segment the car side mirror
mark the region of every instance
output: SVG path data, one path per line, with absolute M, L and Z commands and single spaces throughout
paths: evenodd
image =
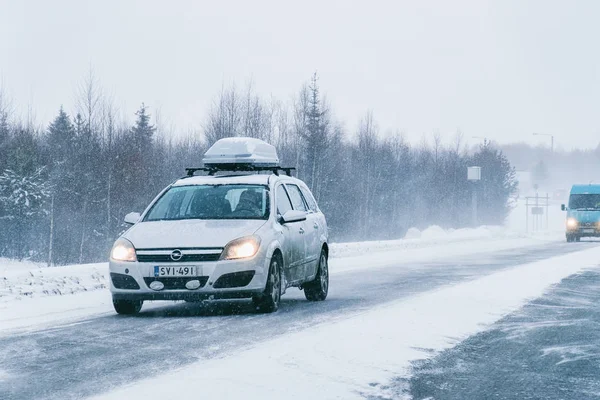
M 305 221 L 307 219 L 306 214 L 306 212 L 294 210 L 288 210 L 284 215 L 280 217 L 279 222 L 282 224 Z
M 141 217 L 140 213 L 136 212 L 133 212 L 129 213 L 125 216 L 124 221 L 127 224 L 133 225 L 139 221 Z
M 564 205 L 566 204 L 562 204 L 561 206 L 561 210 L 564 211 L 568 210 L 566 209 L 568 208 Z

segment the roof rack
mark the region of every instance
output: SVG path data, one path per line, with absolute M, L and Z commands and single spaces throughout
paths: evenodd
M 292 177 L 292 171 L 297 169 L 293 167 L 284 167 L 276 166 L 272 167 L 268 166 L 257 166 L 250 164 L 218 164 L 218 167 L 216 166 L 192 168 L 185 168 L 188 177 L 194 176 L 195 172 L 199 171 L 203 171 L 208 172 L 208 175 L 211 176 L 215 175 L 215 173 L 223 171 L 234 172 L 244 171 L 248 172 L 252 172 L 269 171 L 278 176 L 280 171 L 282 171 L 288 176 Z

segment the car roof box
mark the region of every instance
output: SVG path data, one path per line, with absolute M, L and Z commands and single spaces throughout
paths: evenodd
M 233 137 L 220 139 L 211 146 L 204 155 L 203 162 L 206 167 L 220 168 L 219 166 L 227 167 L 233 165 L 246 165 L 256 167 L 275 167 L 279 166 L 279 159 L 275 147 L 261 140 L 247 137 Z

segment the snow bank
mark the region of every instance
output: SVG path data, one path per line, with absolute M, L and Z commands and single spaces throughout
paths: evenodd
M 0 304 L 17 300 L 50 296 L 72 294 L 102 289 L 107 289 L 108 270 L 107 263 L 74 265 L 69 266 L 49 267 L 30 262 L 20 262 L 3 258 L 0 258 Z
M 431 357 L 434 352 L 452 347 L 465 338 L 481 331 L 488 325 L 520 307 L 530 299 L 540 296 L 550 286 L 570 275 L 578 273 L 587 268 L 597 267 L 600 256 L 600 246 L 595 248 L 512 268 L 479 279 L 432 291 L 370 310 L 356 316 L 280 337 L 228 357 L 206 360 L 161 376 L 139 381 L 132 385 L 95 398 L 98 399 L 154 399 L 186 397 L 200 387 L 205 398 L 291 398 L 348 399 L 378 396 L 397 398 L 398 393 L 389 393 L 386 384 L 399 376 L 409 376 L 411 361 Z
M 393 250 L 408 249 L 451 243 L 474 240 L 489 239 L 507 239 L 524 238 L 528 237 L 521 233 L 516 233 L 499 226 L 484 226 L 477 228 L 451 229 L 444 229 L 438 226 L 432 226 L 422 231 L 416 228 L 410 228 L 403 239 L 380 241 L 350 242 L 344 243 L 333 243 L 330 247 L 330 252 L 332 257 L 347 257 L 368 252 Z

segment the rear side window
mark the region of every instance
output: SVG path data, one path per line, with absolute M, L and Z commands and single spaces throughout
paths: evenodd
M 302 193 L 310 210 L 314 212 L 318 212 L 318 206 L 316 201 L 314 197 L 308 188 L 300 187 Z
M 279 185 L 276 190 L 277 204 L 277 212 L 281 215 L 285 214 L 287 211 L 292 210 L 292 206 L 288 196 L 285 190 L 283 185 Z
M 306 206 L 302 195 L 297 185 L 289 184 L 287 184 L 286 187 L 290 196 L 293 206 L 295 210 L 303 211 L 307 211 L 307 207 Z

